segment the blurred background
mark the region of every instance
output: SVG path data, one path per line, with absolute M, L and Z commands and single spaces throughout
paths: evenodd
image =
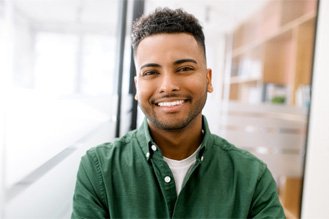
M 327 118 L 312 116 L 311 111 L 316 115 L 326 115 L 321 109 L 325 109 L 322 79 L 315 78 L 315 70 L 322 71 L 324 53 L 315 56 L 316 47 L 329 49 L 324 44 L 325 32 L 319 24 L 329 17 L 318 17 L 320 10 L 328 12 L 328 2 L 312 0 L 104 0 L 0 0 L 0 108 L 0 218 L 70 218 L 75 178 L 80 159 L 87 149 L 101 143 L 112 140 L 139 126 L 143 116 L 133 98 L 135 90 L 133 80 L 135 73 L 130 44 L 130 32 L 132 20 L 159 7 L 181 8 L 195 15 L 203 25 L 206 38 L 208 66 L 213 69 L 213 83 L 215 90 L 208 98 L 204 113 L 208 119 L 212 132 L 251 152 L 266 162 L 276 181 L 281 200 L 288 218 L 295 218 L 326 215 L 324 209 L 314 205 L 313 189 L 319 176 L 312 174 L 312 181 L 305 181 L 306 168 L 312 173 L 318 168 L 313 155 L 310 168 L 305 163 L 309 153 L 316 151 L 319 157 L 328 155 L 328 149 L 311 148 L 313 139 L 320 139 L 316 134 L 321 134 L 319 147 L 325 143 L 325 137 L 320 126 L 329 122 Z M 312 103 L 316 92 L 318 99 Z M 317 27 L 322 34 L 316 34 Z

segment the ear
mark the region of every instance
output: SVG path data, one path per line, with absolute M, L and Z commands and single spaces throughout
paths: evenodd
M 136 93 L 134 97 L 135 100 L 138 101 L 138 98 L 137 91 L 138 93 L 137 88 L 137 78 L 135 75 L 134 80 Z
M 212 69 L 208 68 L 207 71 L 207 77 L 206 75 L 207 79 L 207 90 L 209 93 L 213 92 L 212 77 Z

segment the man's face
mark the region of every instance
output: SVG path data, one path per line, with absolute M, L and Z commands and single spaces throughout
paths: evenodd
M 135 78 L 136 90 L 137 90 L 136 97 L 142 110 L 148 119 L 149 125 L 153 128 L 165 130 L 175 130 L 184 128 L 197 119 L 201 119 L 201 113 L 207 98 L 207 92 L 212 92 L 211 77 L 211 70 L 206 68 L 206 63 L 203 51 L 201 47 L 193 37 L 192 35 L 183 33 L 172 34 L 157 34 L 147 37 L 141 41 L 137 49 L 135 57 L 136 69 L 137 74 Z

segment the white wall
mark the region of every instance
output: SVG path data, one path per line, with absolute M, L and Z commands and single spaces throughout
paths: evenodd
M 329 200 L 329 173 L 328 169 L 329 165 L 329 102 L 328 93 L 329 73 L 328 75 L 329 64 L 328 60 L 329 54 L 329 45 L 328 41 L 329 37 L 329 27 L 328 23 L 329 19 L 329 1 L 325 0 L 321 0 L 320 4 L 318 26 L 316 41 L 315 61 L 314 65 L 312 99 L 308 145 L 307 151 L 304 187 L 302 209 L 302 218 L 329 218 L 328 202 Z
M 204 110 L 203 108 L 203 113 L 207 118 L 210 129 L 214 133 L 218 134 L 219 125 L 218 122 L 220 119 L 220 112 L 222 105 L 222 98 L 221 100 L 222 92 L 222 86 L 223 82 L 222 82 L 224 75 L 225 55 L 225 51 L 226 39 L 224 34 L 212 34 L 211 30 L 205 30 L 206 45 L 207 57 L 207 62 L 208 68 L 212 68 L 212 82 L 214 90 L 212 93 L 208 93 L 207 101 Z

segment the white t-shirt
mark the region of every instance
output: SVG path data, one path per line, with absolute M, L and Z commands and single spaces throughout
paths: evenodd
M 184 179 L 187 173 L 191 166 L 195 163 L 196 159 L 197 152 L 198 152 L 200 147 L 198 147 L 198 148 L 193 154 L 186 158 L 182 160 L 175 160 L 164 157 L 164 161 L 167 163 L 171 170 L 173 174 L 175 182 L 177 195 L 180 193 Z

